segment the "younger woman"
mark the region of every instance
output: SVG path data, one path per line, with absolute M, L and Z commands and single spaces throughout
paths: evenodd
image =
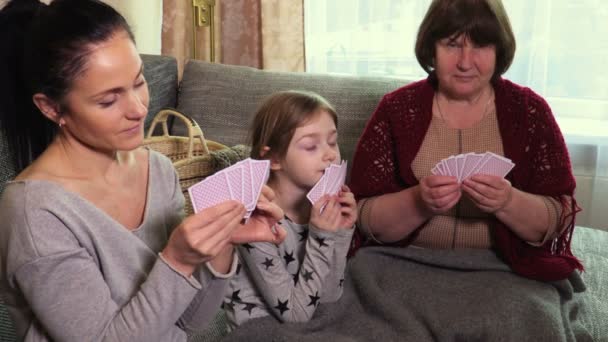
M 276 194 L 275 202 L 284 210 L 286 216 L 280 222 L 287 232 L 285 240 L 279 246 L 272 243 L 259 243 L 245 244 L 239 249 L 242 266 L 231 281 L 225 297 L 224 306 L 232 328 L 250 319 L 272 314 L 281 322 L 310 320 L 319 303 L 337 301 L 342 293 L 343 278 L 347 252 L 349 248 L 357 215 L 355 198 L 346 185 L 342 187 L 338 195 L 321 197 L 314 205 L 309 202 L 306 195 L 322 176 L 325 169 L 333 163 L 340 163 L 340 153 L 337 141 L 337 118 L 335 110 L 326 100 L 316 94 L 296 91 L 287 91 L 273 94 L 261 106 L 255 116 L 252 129 L 252 158 L 270 160 L 271 172 L 268 184 Z
M 97 0 L 54 0 L 49 7 L 35 0 L 11 1 L 0 13 L 0 117 L 1 139 L 5 136 L 11 156 L 20 174 L 6 186 L 0 201 L 0 295 L 12 318 L 18 341 L 186 341 L 188 336 L 204 328 L 219 309 L 228 278 L 237 270 L 232 243 L 259 241 L 278 241 L 269 229 L 283 216 L 280 208 L 270 202 L 272 191 L 265 188 L 256 213 L 245 226 L 240 224 L 246 209 L 236 201 L 225 202 L 183 219 L 184 200 L 175 171 L 169 159 L 158 153 L 140 148 L 149 99 L 148 89 L 143 73 L 143 65 L 127 23 L 113 8 Z

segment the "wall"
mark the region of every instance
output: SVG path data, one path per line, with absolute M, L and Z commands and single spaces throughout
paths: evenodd
M 106 3 L 112 6 L 122 14 L 130 25 L 134 33 L 137 44 L 138 51 L 147 54 L 161 54 L 161 48 L 162 12 L 162 0 L 102 0 Z

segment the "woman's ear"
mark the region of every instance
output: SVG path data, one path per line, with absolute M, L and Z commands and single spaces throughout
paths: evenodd
M 55 101 L 51 99 L 46 95 L 41 93 L 37 93 L 33 95 L 33 101 L 36 106 L 45 117 L 59 125 L 61 124 L 61 116 L 60 105 Z

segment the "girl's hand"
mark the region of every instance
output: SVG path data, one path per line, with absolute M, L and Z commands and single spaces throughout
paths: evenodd
M 419 187 L 421 200 L 425 210 L 434 215 L 446 213 L 460 200 L 462 192 L 456 178 L 451 176 L 431 175 L 421 179 Z
M 284 228 L 277 224 L 284 216 L 283 210 L 273 202 L 275 195 L 270 187 L 264 185 L 255 210 L 249 219 L 246 224 L 242 224 L 234 233 L 232 237 L 231 242 L 236 244 L 240 244 L 252 242 L 270 242 L 276 244 L 280 244 L 288 234 Z
M 310 222 L 313 225 L 322 230 L 334 232 L 340 229 L 342 221 L 342 207 L 337 196 L 324 195 L 315 203 L 311 209 Z
M 214 258 L 230 243 L 234 232 L 240 225 L 242 218 L 246 212 L 245 206 L 236 201 L 227 201 L 212 207 L 208 208 L 186 218 L 173 230 L 165 247 L 162 252 L 164 259 L 172 266 L 185 275 L 190 275 L 198 265 Z
M 338 201 L 341 206 L 341 217 L 340 228 L 345 229 L 351 229 L 354 225 L 357 220 L 357 205 L 355 200 L 354 195 L 346 185 L 343 185 L 338 195 Z
M 510 202 L 513 193 L 513 189 L 509 181 L 501 177 L 491 175 L 479 174 L 466 179 L 463 183 L 462 188 L 475 205 L 483 211 L 489 213 L 495 213 L 506 207 Z

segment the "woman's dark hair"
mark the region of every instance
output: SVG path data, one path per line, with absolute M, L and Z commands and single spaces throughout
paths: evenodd
M 493 79 L 497 78 L 507 71 L 513 59 L 516 47 L 516 43 L 507 14 L 500 0 L 433 0 L 419 28 L 415 49 L 415 53 L 419 63 L 428 74 L 434 76 L 435 43 L 442 39 L 456 37 L 463 34 L 478 46 L 485 46 L 494 45 L 496 49 L 496 64 Z
M 37 93 L 42 93 L 65 109 L 63 102 L 65 95 L 69 92 L 75 78 L 85 70 L 88 58 L 94 45 L 108 40 L 118 32 L 122 31 L 127 33 L 134 42 L 134 37 L 126 21 L 118 12 L 108 5 L 96 0 L 54 0 L 48 7 L 37 0 L 12 0 L 0 13 L 0 39 L 2 46 L 0 56 L 0 129 L 5 136 L 17 170 L 21 171 L 43 152 L 55 136 L 57 129 L 56 124 L 44 117 L 33 103 L 32 96 Z

